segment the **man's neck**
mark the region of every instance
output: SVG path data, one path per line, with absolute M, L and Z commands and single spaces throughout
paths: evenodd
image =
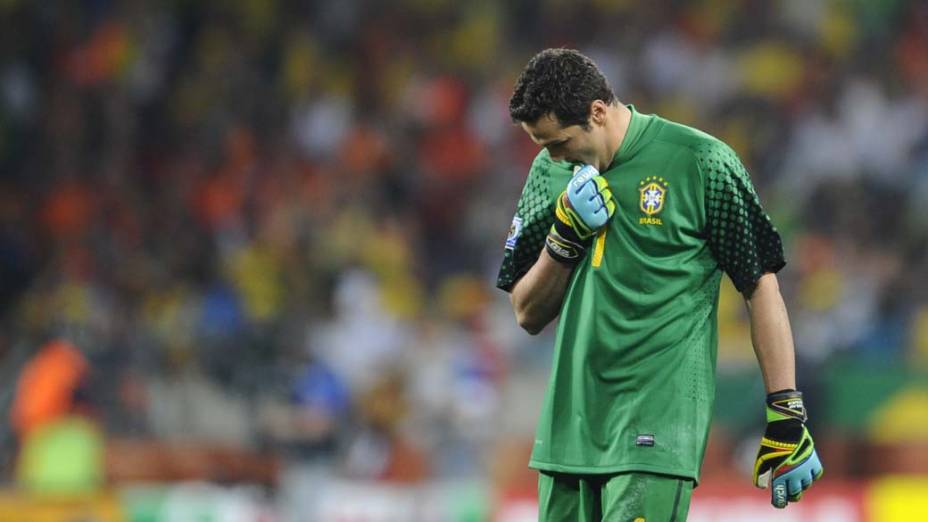
M 623 143 L 629 127 L 632 114 L 630 109 L 618 101 L 616 104 L 609 107 L 610 116 L 607 121 L 609 121 L 613 128 L 608 130 L 607 135 L 610 141 L 607 144 L 607 156 L 602 162 L 603 170 L 608 169 Z

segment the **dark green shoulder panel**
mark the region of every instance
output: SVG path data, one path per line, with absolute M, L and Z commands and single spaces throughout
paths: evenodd
M 734 151 L 721 141 L 713 139 L 697 146 L 695 152 L 700 173 L 704 180 L 708 244 L 721 269 L 727 273 L 738 290 L 748 296 L 752 293 L 758 279 L 766 273 L 776 273 L 786 264 L 782 242 L 778 232 L 762 205 L 746 169 Z
M 544 240 L 554 220 L 553 211 L 557 197 L 563 190 L 572 174 L 569 164 L 560 162 L 553 162 L 547 154 L 547 150 L 542 150 L 533 162 L 516 209 L 507 239 L 497 281 L 497 287 L 506 291 L 510 291 L 515 282 L 525 274 L 537 260 L 544 245 Z

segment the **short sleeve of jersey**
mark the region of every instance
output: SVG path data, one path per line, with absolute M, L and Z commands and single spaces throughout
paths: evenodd
M 712 253 L 721 268 L 730 278 L 738 291 L 748 296 L 752 293 L 760 277 L 767 272 L 776 273 L 786 264 L 781 239 L 770 218 L 764 210 L 747 171 L 732 149 L 721 142 L 713 141 L 705 144 L 696 151 L 700 170 L 703 174 L 705 189 L 705 205 L 708 243 Z
M 529 270 L 537 260 L 544 245 L 545 238 L 554 220 L 553 210 L 556 198 L 552 185 L 552 178 L 558 169 L 550 160 L 536 159 L 531 168 L 516 209 L 506 242 L 503 257 L 496 284 L 498 288 L 509 292 L 514 284 Z

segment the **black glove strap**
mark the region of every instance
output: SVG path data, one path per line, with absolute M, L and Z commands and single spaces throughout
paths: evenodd
M 592 244 L 592 238 L 585 241 L 580 239 L 575 230 L 565 223 L 556 218 L 545 241 L 546 249 L 551 257 L 563 264 L 573 267 L 585 257 L 586 251 L 590 244 Z
M 586 249 L 583 245 L 566 239 L 552 229 L 549 233 L 545 240 L 545 247 L 551 257 L 560 263 L 571 267 L 576 266 L 585 255 Z
M 766 401 L 767 407 L 776 412 L 788 418 L 772 422 L 768 422 L 765 437 L 778 441 L 798 443 L 802 436 L 804 430 L 803 425 L 806 419 L 806 411 L 803 404 L 802 393 L 791 389 L 787 389 L 768 394 Z
M 798 420 L 803 423 L 807 420 L 807 413 L 803 401 L 802 393 L 796 390 L 790 389 L 786 389 L 768 394 L 766 400 L 767 406 L 778 413 Z

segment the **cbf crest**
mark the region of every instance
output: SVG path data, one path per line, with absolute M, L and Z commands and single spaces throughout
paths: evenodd
M 667 198 L 669 187 L 669 183 L 664 178 L 656 176 L 648 176 L 639 183 L 640 201 L 639 208 L 646 215 L 639 218 L 639 224 L 656 225 L 663 225 L 661 218 L 655 216 L 663 210 Z

